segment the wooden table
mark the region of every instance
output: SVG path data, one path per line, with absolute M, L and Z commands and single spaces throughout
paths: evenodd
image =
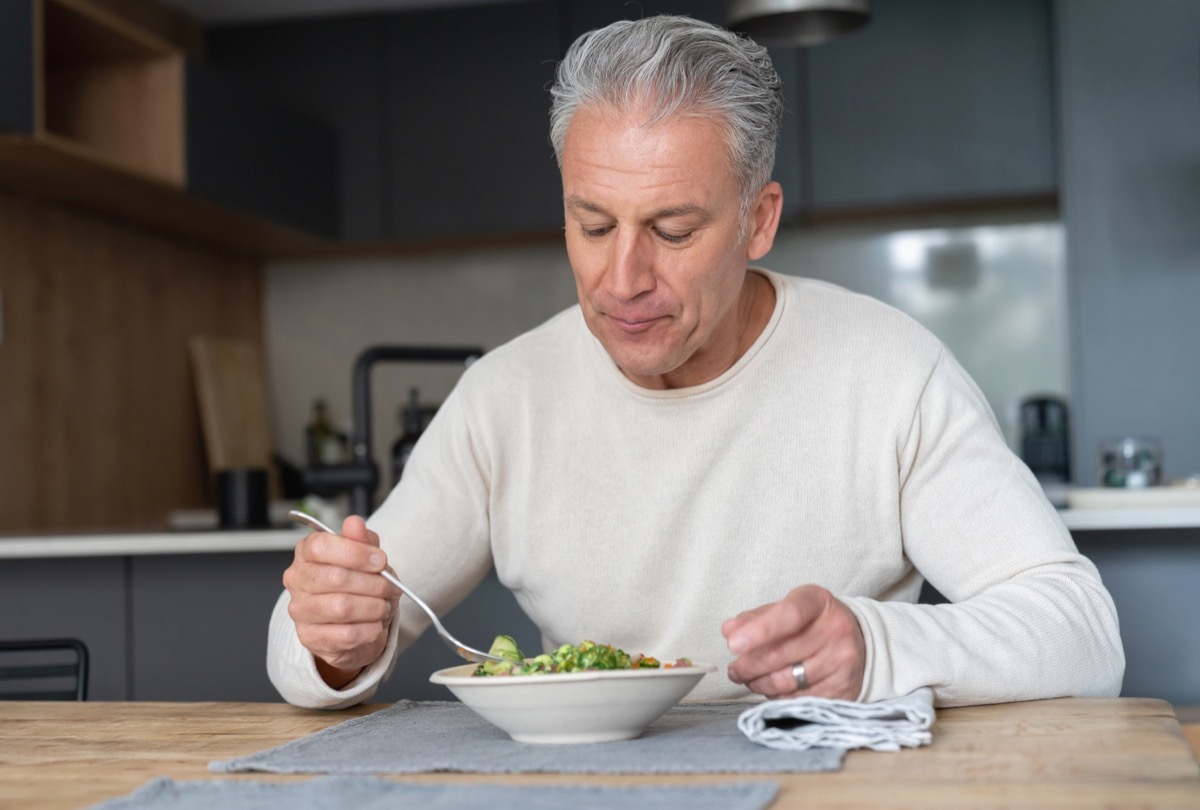
M 560 775 L 493 776 L 442 774 L 398 778 L 417 781 L 634 784 L 716 782 L 762 778 L 779 782 L 782 787 L 774 808 L 811 807 L 1163 807 L 1200 808 L 1200 770 L 1169 703 L 1149 699 L 1066 699 L 940 710 L 931 746 L 894 753 L 849 752 L 840 772 L 829 774 L 580 777 Z M 77 808 L 131 791 L 158 775 L 178 779 L 302 779 L 307 777 L 263 775 L 213 775 L 206 770 L 209 761 L 247 755 L 382 707 L 364 706 L 345 712 L 320 712 L 267 703 L 0 703 L 0 807 L 39 810 Z

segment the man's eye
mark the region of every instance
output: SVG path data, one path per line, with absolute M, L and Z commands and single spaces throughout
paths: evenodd
M 591 228 L 581 225 L 581 231 L 585 237 L 594 238 L 602 237 L 611 230 L 611 226 L 604 226 L 597 228 Z
M 661 230 L 655 229 L 655 232 L 659 238 L 668 243 L 673 244 L 679 244 L 687 241 L 692 235 L 692 231 L 681 235 L 671 234 Z

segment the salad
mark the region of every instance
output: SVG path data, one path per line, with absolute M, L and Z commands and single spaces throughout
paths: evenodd
M 609 644 L 601 645 L 589 640 L 584 640 L 578 645 L 564 644 L 551 653 L 539 655 L 527 660 L 512 637 L 505 635 L 498 635 L 489 649 L 489 655 L 507 659 L 512 662 L 479 664 L 473 673 L 474 676 L 500 676 L 566 673 L 579 671 L 683 667 L 692 665 L 691 659 L 683 658 L 664 664 L 657 659 L 640 654 L 633 656 Z

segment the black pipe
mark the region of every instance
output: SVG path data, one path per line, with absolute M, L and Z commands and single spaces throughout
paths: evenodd
M 353 421 L 351 444 L 351 464 L 361 472 L 357 479 L 350 487 L 353 513 L 366 517 L 371 513 L 373 491 L 378 481 L 378 468 L 372 457 L 371 444 L 371 396 L 370 373 L 372 367 L 379 362 L 450 363 L 469 364 L 484 354 L 483 349 L 476 347 L 424 347 L 379 345 L 367 348 L 359 354 L 354 364 L 352 377 Z

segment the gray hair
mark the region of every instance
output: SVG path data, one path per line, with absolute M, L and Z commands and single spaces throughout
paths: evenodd
M 771 178 L 783 110 L 781 83 L 765 47 L 716 26 L 687 17 L 662 15 L 634 21 L 623 20 L 584 34 L 571 45 L 556 71 L 556 80 L 551 89 L 550 138 L 561 169 L 564 140 L 572 117 L 580 107 L 594 105 L 624 111 L 645 103 L 649 108 L 648 126 L 679 114 L 711 116 L 724 123 L 731 166 L 741 186 L 741 216 L 744 226 L 755 196 Z

